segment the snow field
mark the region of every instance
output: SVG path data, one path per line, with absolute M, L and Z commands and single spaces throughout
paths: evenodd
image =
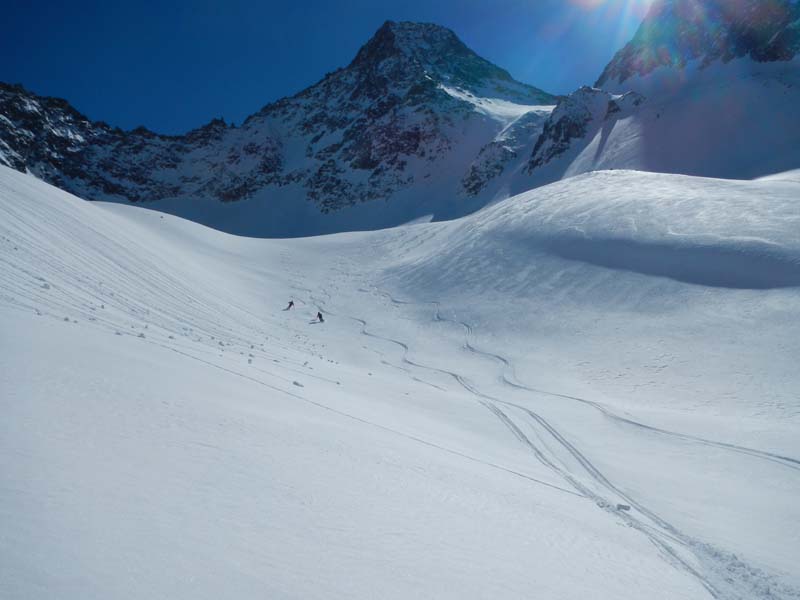
M 800 588 L 796 559 L 799 478 L 797 355 L 798 186 L 790 181 L 732 182 L 630 172 L 589 174 L 509 199 L 463 220 L 291 241 L 238 238 L 138 207 L 87 203 L 24 175 L 2 168 L 0 180 L 0 372 L 2 378 L 0 591 L 4 597 L 328 597 L 793 598 Z M 734 255 L 752 268 L 714 279 Z M 318 308 L 327 316 L 324 324 L 311 323 Z

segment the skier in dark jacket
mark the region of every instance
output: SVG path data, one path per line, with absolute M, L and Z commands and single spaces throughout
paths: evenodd
M 319 311 L 318 310 L 317 317 L 318 321 L 323 324 L 324 320 L 322 313 Z
M 290 310 L 294 307 L 294 303 L 291 299 L 286 309 L 284 310 Z

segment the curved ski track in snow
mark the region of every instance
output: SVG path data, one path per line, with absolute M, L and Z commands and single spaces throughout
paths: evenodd
M 362 335 L 390 343 L 402 349 L 401 362 L 410 366 L 449 376 L 486 408 L 528 449 L 539 462 L 559 475 L 581 496 L 591 499 L 598 507 L 620 519 L 646 536 L 670 564 L 696 578 L 713 598 L 744 600 L 759 598 L 800 598 L 800 591 L 783 585 L 757 568 L 745 563 L 734 554 L 705 543 L 685 533 L 658 515 L 608 479 L 582 452 L 543 417 L 528 407 L 484 393 L 461 374 L 409 359 L 412 350 L 408 344 L 398 339 L 381 336 L 369 331 L 367 321 L 358 316 L 342 315 L 360 324 Z M 688 442 L 711 446 L 774 462 L 793 470 L 800 471 L 800 460 L 769 452 L 711 440 L 654 427 L 620 416 L 601 404 L 587 399 L 529 387 L 508 379 L 507 372 L 516 379 L 512 362 L 501 354 L 477 349 L 473 344 L 474 330 L 467 322 L 442 317 L 439 301 L 412 302 L 400 300 L 373 285 L 372 290 L 396 306 L 429 305 L 433 310 L 432 321 L 462 327 L 464 337 L 463 350 L 497 363 L 503 367 L 498 379 L 510 388 L 573 400 L 599 411 L 606 417 L 623 424 Z M 547 445 L 538 446 L 511 416 L 498 405 L 521 413 L 540 439 L 546 434 L 559 450 L 571 456 L 581 468 L 580 474 L 568 469 L 555 453 L 549 450 Z M 632 507 L 636 512 L 623 512 L 615 509 L 620 500 Z M 313 298 L 319 306 L 324 308 L 331 295 L 326 293 L 327 299 Z M 586 484 L 585 478 L 606 494 L 594 490 Z M 363 286 L 357 290 L 367 294 L 370 290 Z M 691 558 L 695 559 L 701 566 L 693 566 Z M 338 314 L 325 308 L 330 315 Z

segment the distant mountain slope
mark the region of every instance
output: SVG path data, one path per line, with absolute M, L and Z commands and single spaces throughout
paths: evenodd
M 800 167 L 800 58 L 800 9 L 796 3 L 783 0 L 708 1 L 684 0 L 660 0 L 655 2 L 634 38 L 614 58 L 600 76 L 595 88 L 585 88 L 563 100 L 552 114 L 530 160 L 529 170 L 541 180 L 548 181 L 596 169 L 627 168 L 729 178 L 750 178 Z
M 480 151 L 524 115 L 526 138 L 537 134 L 555 98 L 536 88 L 516 81 L 505 71 L 475 54 L 448 29 L 430 24 L 386 22 L 349 65 L 326 76 L 322 81 L 292 97 L 266 106 L 236 128 L 218 119 L 183 136 L 163 136 L 141 128 L 129 132 L 87 119 L 63 100 L 39 97 L 18 86 L 0 85 L 0 163 L 34 175 L 85 198 L 122 201 L 160 201 L 164 209 L 240 233 L 280 235 L 286 233 L 285 222 L 294 220 L 296 229 L 288 234 L 320 232 L 320 228 L 346 229 L 389 225 L 440 211 L 435 198 L 463 197 L 464 209 L 451 204 L 448 214 L 464 213 L 481 203 L 467 198 L 478 194 L 516 158 L 525 159 L 513 151 L 492 155 L 491 168 L 472 170 L 473 161 L 486 162 Z M 343 216 L 318 226 L 319 215 L 377 200 L 388 200 L 411 188 L 426 199 L 422 206 L 372 214 L 361 219 Z M 248 208 L 237 207 L 238 216 L 213 204 L 254 199 Z

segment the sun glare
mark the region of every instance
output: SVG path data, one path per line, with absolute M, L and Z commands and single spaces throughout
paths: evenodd
M 571 4 L 572 4 L 586 8 L 594 8 L 602 4 L 608 2 L 608 0 L 569 0 Z
M 612 23 L 616 25 L 616 33 L 613 37 L 612 43 L 617 46 L 624 44 L 630 38 L 632 25 L 634 27 L 640 23 L 655 0 L 567 0 L 573 8 L 573 14 L 566 16 L 566 23 L 562 24 L 564 29 L 568 28 L 571 21 L 585 19 L 578 14 L 591 12 L 597 20 L 607 23 Z
M 636 14 L 642 17 L 654 0 L 568 0 L 570 4 L 584 9 L 593 10 L 603 7 L 612 10 L 618 11 L 624 14 Z
M 653 0 L 569 0 L 569 3 L 580 7 L 592 9 L 604 5 L 610 5 L 623 6 L 628 9 L 635 8 L 648 8 L 650 4 L 652 4 Z

